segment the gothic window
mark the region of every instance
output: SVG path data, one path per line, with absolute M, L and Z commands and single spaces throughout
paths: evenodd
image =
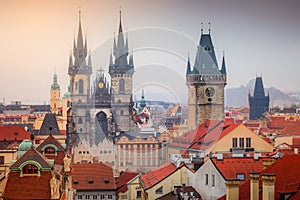
M 125 93 L 125 80 L 124 79 L 120 79 L 119 82 L 119 92 L 120 94 Z
M 56 103 L 54 103 L 54 108 L 56 108 Z
M 122 102 L 121 101 L 120 98 L 117 102 L 118 104 Z
M 52 155 L 56 153 L 55 149 L 52 147 L 48 147 L 44 150 L 44 154 L 47 154 L 50 155 L 48 154 Z
M 83 119 L 81 117 L 78 119 L 78 123 L 81 124 L 83 123 Z
M 84 92 L 84 83 L 82 79 L 80 79 L 79 82 L 79 94 L 83 94 Z
M 33 164 L 29 164 L 25 165 L 22 169 L 22 173 L 23 175 L 28 174 L 38 174 L 38 167 Z

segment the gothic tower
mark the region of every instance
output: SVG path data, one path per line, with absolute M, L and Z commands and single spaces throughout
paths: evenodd
M 114 38 L 113 50 L 114 60 L 111 54 L 110 56 L 109 73 L 111 77 L 112 97 L 112 111 L 117 127 L 117 131 L 127 131 L 131 130 L 132 125 L 130 105 L 131 105 L 132 85 L 132 78 L 134 71 L 133 57 L 131 54 L 128 59 L 129 52 L 128 47 L 128 37 L 125 42 L 122 28 L 121 17 L 121 10 L 120 13 L 120 20 L 119 29 L 117 37 L 117 43 L 115 37 Z
M 73 52 L 73 56 L 70 52 L 69 63 L 69 67 L 68 72 L 70 79 L 70 89 L 72 105 L 73 118 L 76 128 L 77 133 L 89 133 L 89 109 L 90 87 L 90 77 L 92 73 L 92 68 L 91 63 L 86 63 L 87 55 L 87 37 L 84 42 L 81 25 L 81 13 L 79 10 L 79 26 L 78 31 L 77 40 L 76 42 L 74 37 Z M 73 61 L 73 57 L 74 55 L 74 63 Z
M 258 119 L 264 114 L 262 113 L 269 111 L 269 93 L 266 97 L 265 95 L 264 88 L 263 84 L 262 77 L 256 77 L 254 92 L 253 96 L 251 96 L 250 91 L 248 97 L 249 95 L 250 114 L 250 118 L 251 120 Z
M 197 47 L 197 52 L 195 62 L 192 70 L 191 67 L 190 60 L 188 57 L 186 76 L 186 83 L 188 87 L 188 126 L 189 130 L 195 129 L 201 124 L 207 120 L 219 120 L 223 119 L 224 115 L 224 88 L 227 83 L 226 72 L 225 59 L 223 54 L 223 58 L 221 70 L 219 70 L 214 48 L 211 37 L 210 32 L 210 28 L 208 34 L 204 34 L 201 28 L 201 36 L 199 44 Z
M 57 81 L 57 78 L 56 71 L 53 76 L 53 82 L 51 86 L 50 93 L 50 109 L 51 113 L 55 113 L 57 116 L 60 112 L 61 105 L 60 94 L 60 87 Z

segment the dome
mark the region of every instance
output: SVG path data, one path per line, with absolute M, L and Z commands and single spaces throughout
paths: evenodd
M 26 151 L 32 147 L 32 142 L 30 140 L 26 139 L 24 140 L 23 140 L 19 146 L 17 158 L 20 158 Z
M 66 92 L 66 94 L 65 92 L 63 97 L 66 98 L 70 98 L 70 92 Z

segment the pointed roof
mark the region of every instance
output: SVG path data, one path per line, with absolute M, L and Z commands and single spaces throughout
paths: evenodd
M 59 130 L 58 124 L 56 120 L 56 114 L 48 113 L 47 113 L 44 118 L 42 125 L 39 131 L 38 135 L 61 135 L 60 131 Z
M 82 49 L 84 48 L 83 37 L 81 25 L 81 12 L 79 9 L 79 26 L 78 30 L 77 43 L 77 47 L 78 49 Z
M 53 82 L 51 86 L 51 90 L 60 90 L 60 86 L 57 81 L 57 78 L 56 69 L 53 76 Z
M 187 75 L 188 75 L 192 74 L 190 61 L 190 57 L 188 53 L 187 69 L 186 74 Z
M 36 149 L 37 151 L 41 151 L 43 148 L 44 147 L 50 144 L 55 146 L 59 149 L 57 150 L 64 151 L 64 147 L 51 135 L 47 137 L 46 140 L 43 141 Z
M 214 48 L 210 34 L 205 34 L 201 33 L 201 36 L 199 44 L 197 49 L 197 53 L 194 66 L 199 72 L 201 74 L 220 74 L 217 61 L 215 54 Z
M 41 154 L 34 148 L 31 148 L 23 154 L 11 167 L 11 169 L 14 168 L 18 168 L 25 162 L 30 160 L 38 162 L 43 169 L 50 169 L 52 167 L 50 163 L 48 162 L 46 157 L 45 157 Z
M 253 97 L 265 97 L 264 87 L 263 84 L 262 77 L 256 77 L 254 92 Z
M 225 55 L 223 51 L 222 67 L 221 68 L 221 74 L 227 74 L 226 70 L 225 59 Z
M 144 93 L 144 89 L 142 89 L 142 93 L 140 103 L 140 107 L 143 108 L 147 105 L 146 104 Z
M 92 63 L 91 54 L 91 50 L 89 50 L 88 63 L 88 67 L 92 68 Z

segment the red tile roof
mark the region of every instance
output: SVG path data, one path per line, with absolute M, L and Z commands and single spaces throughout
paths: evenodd
M 215 144 L 218 140 L 222 138 L 236 128 L 237 127 L 241 125 L 239 124 L 228 124 L 230 125 L 225 124 L 221 121 L 218 122 L 220 123 L 218 123 L 202 135 L 197 136 L 191 145 L 190 148 L 193 149 L 201 150 L 205 150 Z
M 275 182 L 275 200 L 279 200 L 280 198 L 280 193 L 295 193 L 295 195 L 294 199 L 298 199 L 295 197 L 299 197 L 298 187 L 300 182 L 300 155 L 298 154 L 287 154 L 267 168 L 262 171 L 261 174 L 275 174 L 276 181 Z M 250 180 L 249 180 L 244 183 L 244 184 L 240 186 L 239 193 L 239 199 L 248 200 L 250 200 Z M 218 199 L 226 199 L 226 195 L 221 198 Z M 260 180 L 260 184 L 261 186 L 261 182 Z
M 9 174 L 4 193 L 4 199 L 16 199 L 20 200 L 22 199 L 26 200 L 31 199 L 51 199 L 51 196 L 50 181 L 52 177 L 51 171 L 41 171 L 41 175 L 39 176 L 26 176 L 20 177 L 20 171 L 14 172 L 11 171 Z
M 148 189 L 152 187 L 172 174 L 178 169 L 174 164 L 170 162 L 166 162 L 166 163 L 152 171 L 149 172 L 141 176 L 140 179 L 143 185 L 144 189 Z
M 73 180 L 72 187 L 77 190 L 99 190 L 103 191 L 108 190 L 116 190 L 115 181 L 114 182 L 113 172 L 112 168 L 106 165 L 101 163 L 93 164 L 85 164 L 82 163 L 78 164 L 72 164 L 72 174 Z
M 210 158 L 213 163 L 218 170 L 220 172 L 224 179 L 235 178 L 237 178 L 237 174 L 244 174 L 245 176 L 245 180 L 240 182 L 242 183 L 248 180 L 248 174 L 251 172 L 256 171 L 254 172 L 259 172 L 263 170 L 263 159 L 254 160 L 254 158 L 252 157 L 241 157 L 243 158 L 237 157 L 233 157 L 229 158 L 223 158 L 222 160 L 218 160 L 215 158 Z
M 207 121 L 201 124 L 197 129 L 193 131 L 189 131 L 183 134 L 179 137 L 178 138 L 174 138 L 174 141 L 169 144 L 169 146 L 172 146 L 184 148 L 189 148 L 192 143 L 200 137 L 204 135 L 207 131 L 213 127 L 218 123 L 220 123 L 220 121 L 216 120 L 207 120 Z
M 26 131 L 20 126 L 0 126 L 0 140 L 2 140 L 6 139 L 6 141 L 12 141 L 16 140 L 21 141 L 25 139 L 30 139 L 30 137 L 31 133 Z
M 127 183 L 134 178 L 139 175 L 139 173 L 126 171 L 124 172 L 122 172 L 118 178 L 116 180 L 116 184 L 117 194 L 121 192 L 122 193 L 126 192 L 127 190 Z

